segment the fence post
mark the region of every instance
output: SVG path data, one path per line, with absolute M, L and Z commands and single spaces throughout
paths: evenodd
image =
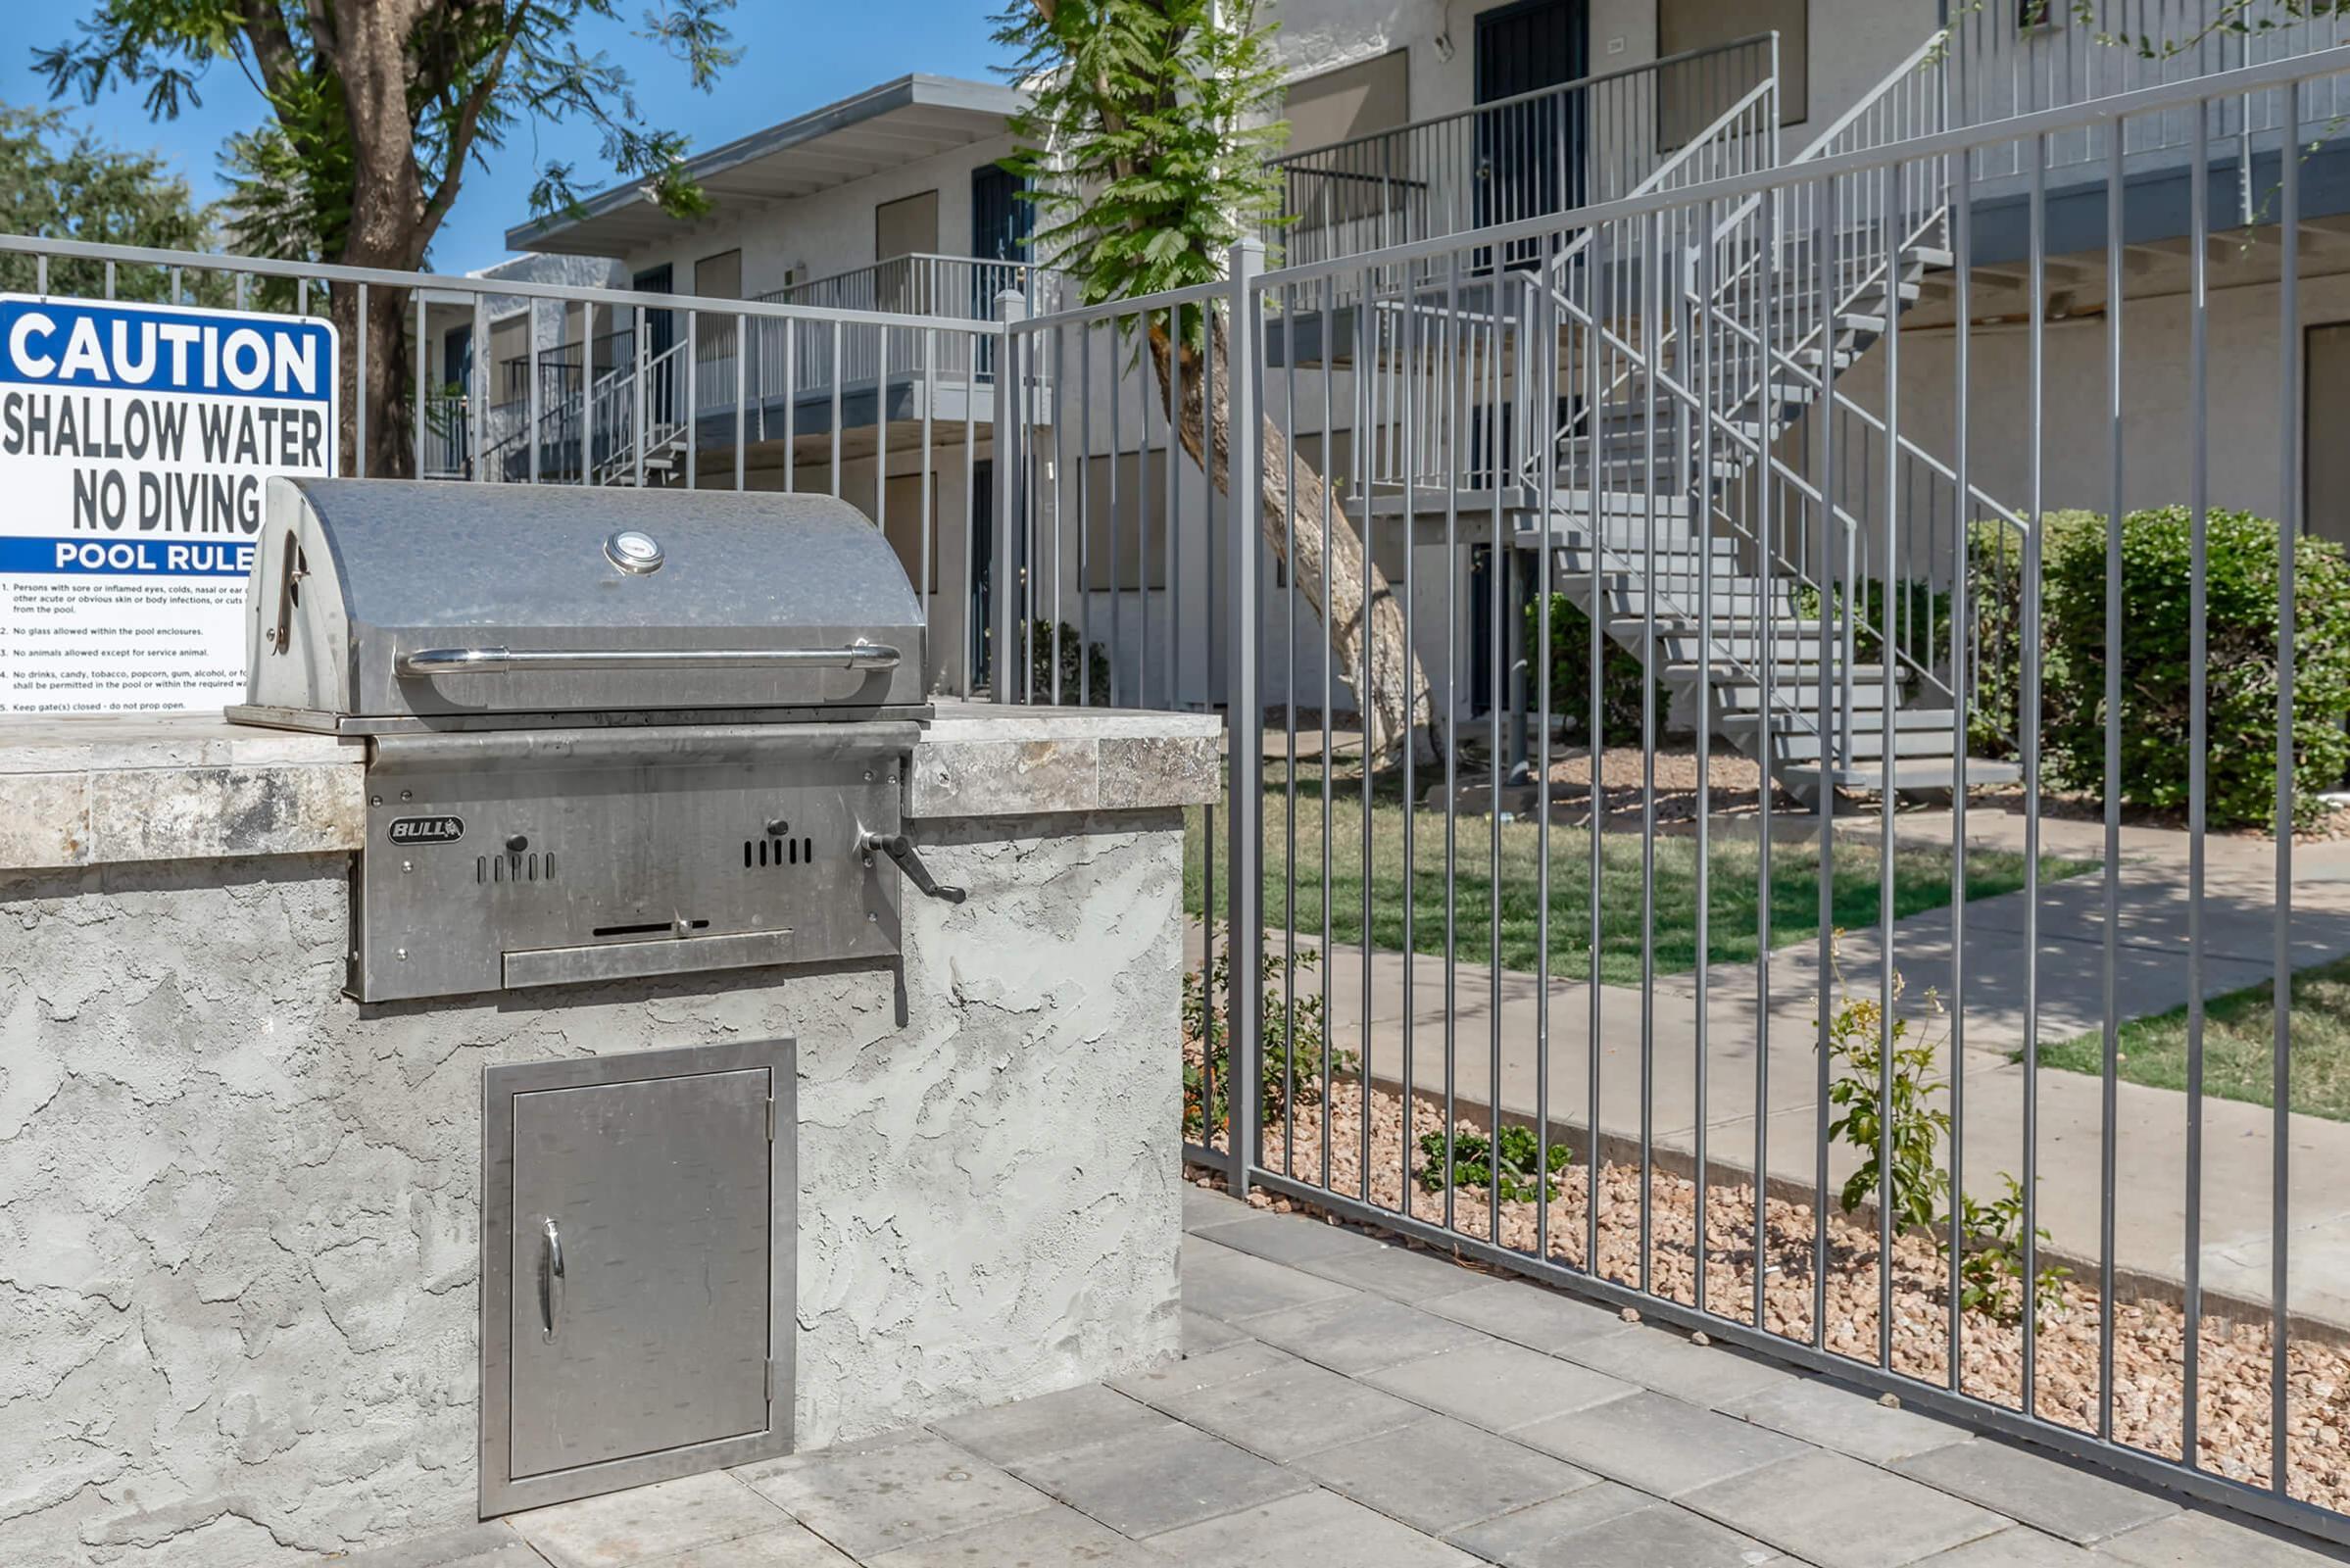
M 1228 950 L 1231 980 L 1228 1013 L 1229 1189 L 1235 1198 L 1247 1198 L 1259 1119 L 1262 1004 L 1263 891 L 1261 857 L 1263 710 L 1259 688 L 1259 571 L 1262 550 L 1261 500 L 1263 436 L 1256 394 L 1264 348 L 1255 318 L 1255 281 L 1264 265 L 1264 245 L 1252 236 L 1230 248 L 1227 347 L 1222 366 L 1228 385 L 1229 645 L 1233 662 L 1228 713 L 1229 790 L 1226 816 L 1228 843 Z M 1201 389 L 1212 418 L 1213 385 Z M 1203 330 L 1212 331 L 1212 311 L 1203 310 Z
M 1006 286 L 995 296 L 1000 326 L 993 368 L 995 427 L 993 449 L 995 491 L 990 601 L 994 644 L 989 657 L 991 695 L 998 704 L 1012 703 L 1019 686 L 1015 664 L 1020 595 L 1017 577 L 1022 531 L 1019 447 L 1027 421 L 1026 390 L 1016 365 L 1015 325 L 1028 316 L 1028 302 L 1020 290 Z

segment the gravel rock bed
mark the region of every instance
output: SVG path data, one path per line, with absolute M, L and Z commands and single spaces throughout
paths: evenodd
M 1398 1096 L 1375 1090 L 1371 1098 L 1367 1190 L 1359 1082 L 1340 1079 L 1327 1102 L 1266 1117 L 1263 1163 L 1322 1186 L 1325 1111 L 1329 1137 L 1328 1190 L 1482 1239 L 1492 1234 L 1493 1208 L 1484 1187 L 1456 1187 L 1448 1224 L 1444 1193 L 1421 1188 L 1418 1137 L 1444 1126 L 1442 1102 L 1415 1096 L 1410 1128 L 1412 1180 L 1406 1189 L 1404 1108 Z M 1767 1202 L 1763 1313 L 1767 1331 L 1801 1341 L 1812 1339 L 1815 1294 L 1824 1298 L 1826 1348 L 1869 1364 L 1879 1362 L 1880 1250 L 1873 1221 L 1857 1223 L 1830 1208 L 1824 1276 L 1817 1268 L 1813 1207 L 1774 1199 Z M 2204 1468 L 2258 1487 L 2270 1484 L 2270 1358 L 2268 1330 L 2206 1317 L 2200 1337 L 2198 1451 Z M 2175 1459 L 2180 1454 L 2184 1316 L 2176 1305 L 2123 1300 L 2114 1321 L 2113 1440 Z M 2330 1346 L 2291 1343 L 2287 1354 L 2289 1494 L 2323 1506 L 2350 1510 L 2350 1354 Z M 2062 1308 L 2042 1312 L 2035 1347 L 2036 1413 L 2051 1422 L 2096 1431 L 2100 1341 L 2096 1280 L 2065 1280 Z M 1931 1240 L 1904 1234 L 1891 1247 L 1889 1365 L 1928 1383 L 1950 1387 L 1947 1267 Z M 1715 1180 L 1707 1189 L 1704 1271 L 1707 1308 L 1740 1323 L 1754 1323 L 1754 1190 L 1742 1175 Z M 1647 1291 L 1678 1302 L 1693 1304 L 1697 1270 L 1695 1182 L 1652 1171 Z M 2021 1404 L 2023 1328 L 1970 1308 L 1961 1314 L 1963 1393 L 2013 1409 Z M 1603 1277 L 1640 1286 L 1640 1174 L 1637 1166 L 1608 1162 L 1599 1181 L 1598 1254 Z M 1547 1211 L 1548 1256 L 1577 1268 L 1587 1267 L 1589 1173 L 1579 1161 L 1565 1172 Z M 1536 1201 L 1499 1204 L 1501 1244 L 1532 1255 L 1541 1244 Z M 1251 1202 L 1280 1207 L 1268 1195 L 1254 1194 Z

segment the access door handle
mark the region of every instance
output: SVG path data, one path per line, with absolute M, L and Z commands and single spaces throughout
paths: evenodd
M 556 1221 L 551 1217 L 544 1220 L 544 1244 L 541 1262 L 544 1339 L 550 1343 L 557 1337 L 562 1313 L 565 1275 L 565 1267 L 559 1229 Z

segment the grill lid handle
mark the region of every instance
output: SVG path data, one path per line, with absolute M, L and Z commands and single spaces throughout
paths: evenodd
M 900 649 L 859 639 L 844 647 L 825 649 L 612 649 L 535 650 L 501 647 L 429 648 L 399 653 L 394 660 L 395 670 L 402 678 L 429 678 L 437 675 L 545 671 L 655 671 L 773 668 L 875 671 L 895 668 L 903 661 Z

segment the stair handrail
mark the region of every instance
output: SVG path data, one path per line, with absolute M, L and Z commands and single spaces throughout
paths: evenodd
M 1771 112 L 1766 116 L 1774 160 L 1778 133 L 1776 74 L 1741 96 L 1732 107 L 1659 165 L 1629 195 L 1643 196 L 1668 188 L 1665 182 L 1695 161 L 1706 149 L 1726 141 L 1730 132 L 1751 110 L 1767 104 Z M 1587 226 L 1554 255 L 1545 267 L 1546 284 L 1559 307 L 1572 312 L 1574 307 L 1564 274 L 1593 245 L 1598 229 Z M 1576 423 L 1596 405 L 1586 405 L 1553 433 L 1553 442 L 1572 438 Z M 1627 369 L 1603 390 L 1599 404 L 1625 384 L 1631 374 Z M 1531 452 L 1520 471 L 1526 475 L 1538 460 Z

